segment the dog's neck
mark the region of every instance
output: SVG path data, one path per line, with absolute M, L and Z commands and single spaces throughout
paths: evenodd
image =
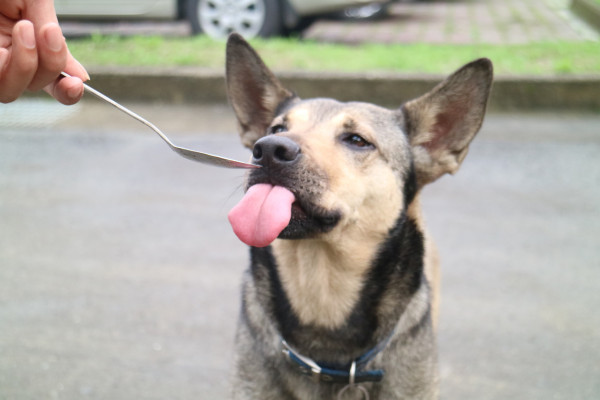
M 347 320 L 359 300 L 366 276 L 371 270 L 380 249 L 387 238 L 388 230 L 373 231 L 368 227 L 348 223 L 339 233 L 335 231 L 324 239 L 284 240 L 277 240 L 272 244 L 273 254 L 278 266 L 281 283 L 293 310 L 302 324 L 315 326 L 332 330 L 341 327 Z M 419 224 L 421 219 L 419 202 L 417 198 L 406 210 L 406 216 Z
M 290 302 L 292 308 L 302 324 L 332 329 L 340 327 L 347 319 L 359 298 L 365 275 L 369 269 L 379 245 L 378 239 L 362 236 L 360 240 L 352 237 L 357 235 L 347 235 L 342 243 L 315 239 L 311 240 L 278 240 L 273 243 L 273 255 L 277 261 L 281 282 Z

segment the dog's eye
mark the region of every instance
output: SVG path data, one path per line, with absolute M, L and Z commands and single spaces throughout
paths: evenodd
M 357 134 L 346 134 L 342 139 L 345 143 L 353 147 L 360 148 L 370 148 L 374 147 L 372 144 L 359 135 Z
M 269 130 L 269 134 L 275 134 L 285 132 L 287 131 L 287 129 L 284 125 L 280 124 L 279 124 L 272 126 Z

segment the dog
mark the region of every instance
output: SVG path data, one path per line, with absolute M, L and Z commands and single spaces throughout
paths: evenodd
M 241 315 L 236 335 L 234 399 L 433 399 L 438 397 L 438 379 L 435 322 L 438 311 L 439 274 L 436 249 L 425 230 L 419 200 L 422 187 L 447 173 L 455 174 L 466 155 L 470 143 L 482 125 L 493 78 L 492 62 L 481 58 L 462 67 L 429 92 L 393 110 L 362 102 L 344 103 L 325 98 L 303 100 L 282 85 L 243 37 L 233 33 L 228 40 L 226 52 L 226 82 L 228 98 L 237 118 L 242 143 L 253 151 L 253 162 L 260 166 L 247 174 L 245 199 L 228 216 L 238 237 L 250 246 L 250 266 L 243 278 Z

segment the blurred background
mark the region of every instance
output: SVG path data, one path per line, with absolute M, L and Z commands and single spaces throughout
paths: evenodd
M 317 96 L 364 100 L 393 107 L 428 90 L 455 69 L 477 57 L 491 57 L 497 76 L 486 120 L 460 171 L 423 190 L 424 217 L 440 249 L 442 264 L 442 300 L 439 348 L 442 399 L 600 399 L 600 242 L 600 0 L 442 0 L 389 2 L 268 0 L 127 0 L 54 0 L 71 52 L 87 67 L 92 78 L 89 83 L 155 123 L 179 145 L 243 160 L 251 156 L 238 142 L 235 120 L 224 94 L 224 37 L 233 30 L 244 33 L 284 83 L 304 97 Z M 33 94 L 14 103 L 0 106 L 0 399 L 228 399 L 241 276 L 247 265 L 247 249 L 232 233 L 226 218 L 228 210 L 241 198 L 244 172 L 204 166 L 177 157 L 151 130 L 88 96 L 75 106 L 64 107 L 42 94 Z
M 386 16 L 391 2 L 373 2 L 369 0 L 328 0 L 324 1 L 308 0 L 245 0 L 241 1 L 223 0 L 157 0 L 147 1 L 141 0 L 124 2 L 102 1 L 56 0 L 57 11 L 64 19 L 81 20 L 116 20 L 131 19 L 146 20 L 150 19 L 172 21 L 183 21 L 184 29 L 192 34 L 204 33 L 213 38 L 224 38 L 230 33 L 235 31 L 249 38 L 257 36 L 266 37 L 296 33 L 300 33 L 319 18 L 332 18 L 368 20 Z

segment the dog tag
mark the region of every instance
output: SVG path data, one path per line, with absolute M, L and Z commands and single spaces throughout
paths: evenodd
M 364 400 L 368 400 L 370 399 L 369 395 L 367 391 L 363 386 L 354 384 L 348 384 L 338 392 L 337 399 L 338 400 L 343 400 L 344 397 L 343 397 L 346 392 L 350 390 L 358 391 L 362 393 L 363 397 Z

